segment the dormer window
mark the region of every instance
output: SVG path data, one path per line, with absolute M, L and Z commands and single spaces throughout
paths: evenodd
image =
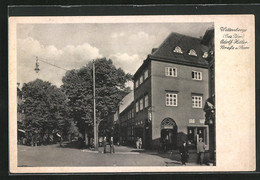
M 208 57 L 208 52 L 204 52 L 202 58 L 204 58 L 204 59 Z
M 191 56 L 197 56 L 196 51 L 193 49 L 191 49 L 188 54 Z
M 177 45 L 173 51 L 175 53 L 183 54 L 183 53 L 180 47 L 178 46 Z

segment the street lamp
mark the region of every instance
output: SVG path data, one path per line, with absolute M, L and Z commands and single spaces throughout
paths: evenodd
M 60 67 L 56 65 L 43 60 L 42 58 L 38 58 L 38 56 L 36 56 L 36 65 L 35 69 L 34 69 L 37 74 L 40 70 L 39 67 L 39 61 L 44 62 L 44 63 L 54 67 L 57 68 L 61 69 L 65 71 L 69 71 L 67 69 Z
M 37 55 L 36 57 L 36 65 L 35 69 L 34 69 L 37 74 L 40 70 L 39 67 L 39 63 Z

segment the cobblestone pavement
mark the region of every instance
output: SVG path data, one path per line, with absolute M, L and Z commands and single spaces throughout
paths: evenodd
M 53 145 L 41 146 L 35 147 L 20 145 L 18 145 L 18 166 L 23 166 L 25 167 L 30 166 L 37 167 L 60 166 L 179 166 L 181 165 L 179 161 L 173 159 L 175 158 L 170 158 L 170 153 L 159 154 L 155 151 L 151 151 L 139 150 L 129 147 L 123 146 L 115 146 L 115 153 L 111 155 L 110 150 L 108 145 L 107 148 L 108 153 L 102 153 L 103 149 L 101 146 L 98 151 L 87 149 L 81 149 L 73 147 L 67 146 L 60 147 L 57 143 Z M 187 163 L 187 165 L 193 166 L 198 164 L 192 163 Z

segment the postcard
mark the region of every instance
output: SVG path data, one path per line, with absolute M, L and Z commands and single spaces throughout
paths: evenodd
M 9 17 L 9 149 L 10 173 L 94 173 L 199 172 L 230 171 L 254 171 L 256 166 L 255 121 L 255 24 L 254 15 L 244 14 L 242 15 L 200 15 L 94 16 L 58 16 L 54 17 L 42 16 Z

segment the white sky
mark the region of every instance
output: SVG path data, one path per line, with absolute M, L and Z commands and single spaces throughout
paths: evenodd
M 34 70 L 35 66 L 35 55 L 48 62 L 69 70 L 82 67 L 90 61 L 96 58 L 105 57 L 112 59 L 116 67 L 120 67 L 126 72 L 134 74 L 143 61 L 152 50 L 160 45 L 171 32 L 175 32 L 195 37 L 199 37 L 203 36 L 207 28 L 213 25 L 212 23 L 148 23 L 136 24 L 132 23 L 126 24 L 89 24 L 17 24 L 17 51 L 18 73 L 18 81 L 22 84 L 39 78 L 50 82 L 59 87 L 62 83 L 62 78 L 65 74 L 65 71 L 41 62 L 40 63 L 40 71 L 37 75 Z

